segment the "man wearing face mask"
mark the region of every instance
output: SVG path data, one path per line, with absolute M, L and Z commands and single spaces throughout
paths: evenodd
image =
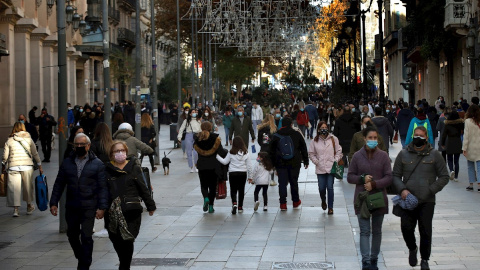
M 242 106 L 238 106 L 237 111 L 237 115 L 238 116 L 233 119 L 229 133 L 229 141 L 231 145 L 232 143 L 232 138 L 235 137 L 239 136 L 243 139 L 246 146 L 248 146 L 249 138 L 249 132 L 250 134 L 252 139 L 252 143 L 254 143 L 255 138 L 255 134 L 253 129 L 251 117 L 245 116 L 244 112 L 244 108 Z
M 67 232 L 67 236 L 75 256 L 78 261 L 78 265 L 77 269 L 89 269 L 92 262 L 93 241 L 92 237 L 95 218 L 102 219 L 104 215 L 104 211 L 108 208 L 108 191 L 105 176 L 105 168 L 103 162 L 95 156 L 94 152 L 89 152 L 91 143 L 87 135 L 80 133 L 75 136 L 74 143 L 74 151 L 68 157 L 63 160 L 57 175 L 50 200 L 50 211 L 53 216 L 57 216 L 58 212 L 58 203 L 64 190 L 66 190 L 66 220 L 68 228 Z
M 282 118 L 281 110 L 279 109 L 275 109 L 274 112 L 274 116 L 273 114 L 275 123 L 276 127 L 277 125 L 277 130 L 281 128 L 282 126 L 282 122 L 283 116 Z
M 428 261 L 431 253 L 432 231 L 432 223 L 436 199 L 435 194 L 443 189 L 445 185 L 449 182 L 449 174 L 444 160 L 440 152 L 434 149 L 428 141 L 429 138 L 427 129 L 422 126 L 417 126 L 414 131 L 412 142 L 397 155 L 393 169 L 393 184 L 404 201 L 409 193 L 413 194 L 418 200 L 418 206 L 413 210 L 404 210 L 404 214 L 401 217 L 401 226 L 402 234 L 409 251 L 409 263 L 412 267 L 418 264 L 417 252 L 418 250 L 415 237 L 415 229 L 418 223 L 420 239 L 421 269 L 429 269 Z

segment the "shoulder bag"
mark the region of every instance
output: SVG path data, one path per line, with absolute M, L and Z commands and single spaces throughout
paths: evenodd
M 373 194 L 369 194 L 366 199 L 368 209 L 371 211 L 376 209 L 385 207 L 386 205 L 384 199 L 383 193 L 384 192 L 380 191 Z
M 386 189 L 388 195 L 398 195 L 398 193 L 393 184 L 392 182 Z M 423 158 L 425 156 L 422 156 L 418 161 L 415 166 L 414 168 L 408 177 L 403 179 L 403 181 L 405 185 L 413 174 L 415 170 Z
M 181 141 L 182 139 L 182 141 L 185 140 L 186 134 L 187 125 L 188 127 L 189 123 L 187 122 L 185 127 L 182 133 Z
M 403 209 L 399 204 L 393 206 L 392 212 L 395 216 L 402 217 L 405 215 L 407 210 Z M 417 163 L 412 171 L 408 177 L 403 180 L 404 184 L 406 184 L 409 180 L 410 178 L 413 174 L 415 170 L 423 158 L 425 156 L 422 156 Z M 393 184 L 388 187 L 392 187 L 393 190 Z M 399 195 L 396 192 L 392 194 L 396 194 Z
M 5 197 L 7 196 L 8 184 L 8 175 L 6 171 L 4 172 L 2 172 L 0 176 L 0 197 Z
M 344 163 L 342 159 L 339 162 L 335 161 L 334 161 L 330 174 L 334 175 L 335 178 L 340 180 L 343 179 L 344 169 Z M 334 149 L 334 157 L 336 153 L 336 148 L 334 139 L 332 136 L 331 138 Z
M 18 141 L 19 143 L 25 151 L 30 158 L 32 159 L 33 165 L 33 169 L 35 170 L 39 169 L 37 162 L 33 159 L 30 153 L 23 144 L 19 141 Z

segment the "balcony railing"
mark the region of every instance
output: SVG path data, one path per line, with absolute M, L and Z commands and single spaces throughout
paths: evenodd
M 120 21 L 120 11 L 119 11 L 114 8 L 110 6 L 108 8 L 108 14 L 109 18 L 114 24 L 118 24 Z
M 118 39 L 118 44 L 124 47 L 134 47 L 135 45 L 135 33 L 132 31 L 126 28 L 118 28 L 118 36 L 117 41 Z
M 468 19 L 470 8 L 468 0 L 447 0 L 445 8 L 445 16 L 444 27 L 445 29 L 456 28 L 463 28 L 469 23 Z

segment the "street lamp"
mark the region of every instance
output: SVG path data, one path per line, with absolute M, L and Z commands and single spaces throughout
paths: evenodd
M 76 12 L 76 8 L 75 7 L 75 12 L 72 17 L 73 28 L 75 32 L 76 31 L 79 29 L 80 19 L 81 21 L 81 16 Z
M 84 36 L 86 33 L 86 24 L 87 26 L 85 19 L 84 21 L 83 15 L 82 15 L 79 22 L 79 31 L 82 36 Z
M 471 27 L 467 35 L 466 46 L 468 53 L 468 58 L 470 59 L 474 59 L 475 57 L 475 41 L 476 35 L 475 37 L 474 27 Z
M 66 20 L 67 24 L 71 24 L 73 20 L 73 16 L 75 9 L 70 3 L 70 1 L 68 1 L 68 4 L 65 10 L 66 16 Z

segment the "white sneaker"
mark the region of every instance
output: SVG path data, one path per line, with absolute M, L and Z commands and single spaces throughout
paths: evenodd
M 453 171 L 451 171 L 450 174 L 450 180 L 454 180 L 455 176 L 455 172 Z
M 270 182 L 270 186 L 275 186 L 278 184 L 273 180 L 271 181 Z
M 458 179 L 456 178 L 453 180 L 456 182 L 458 182 Z
M 35 208 L 34 204 L 28 204 L 27 207 L 27 215 L 31 215 L 35 210 Z
M 266 204 L 263 208 L 263 211 L 268 211 L 268 208 Z
M 185 151 L 183 154 L 183 159 L 186 159 L 187 157 Z
M 13 213 L 13 217 L 19 217 L 19 211 L 17 207 L 16 209 L 14 209 Z
M 197 173 L 198 173 L 198 170 L 195 166 L 194 168 L 194 172 Z
M 258 209 L 260 202 L 258 201 L 256 201 L 254 205 L 254 211 L 256 212 Z
M 194 173 L 195 171 L 194 167 L 191 167 L 191 169 L 190 173 Z

